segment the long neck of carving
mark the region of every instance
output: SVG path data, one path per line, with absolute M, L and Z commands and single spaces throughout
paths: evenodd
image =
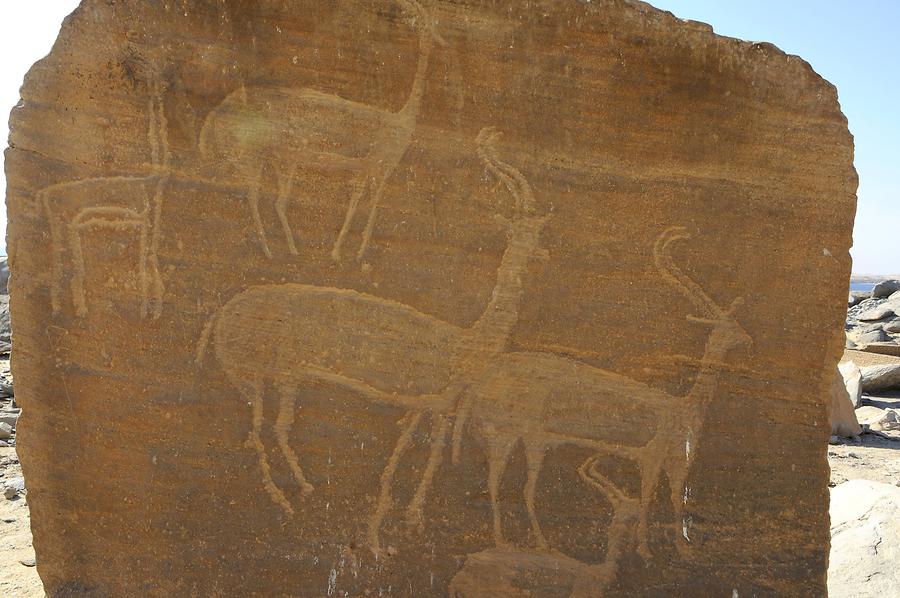
M 508 243 L 498 268 L 496 283 L 490 300 L 484 312 L 472 327 L 474 337 L 498 351 L 504 348 L 510 334 L 518 319 L 519 308 L 524 291 L 523 278 L 529 260 L 534 253 L 534 240 L 537 235 L 528 229 L 533 225 L 526 216 L 512 225 Z
M 707 341 L 706 349 L 700 363 L 702 369 L 697 378 L 688 396 L 688 402 L 691 406 L 691 413 L 698 425 L 702 424 L 708 407 L 714 396 L 720 377 L 720 373 L 717 366 L 723 362 L 728 350 L 721 346 L 713 344 L 714 332 Z
M 424 28 L 420 33 L 420 54 L 418 63 L 409 98 L 403 107 L 400 112 L 415 119 L 418 115 L 425 88 L 425 81 L 427 74 L 433 44 L 429 33 Z

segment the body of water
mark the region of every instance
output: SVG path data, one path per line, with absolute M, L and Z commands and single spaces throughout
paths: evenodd
M 850 291 L 872 291 L 876 283 L 870 282 L 850 282 Z

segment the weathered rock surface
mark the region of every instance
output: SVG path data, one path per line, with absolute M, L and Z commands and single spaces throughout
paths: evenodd
M 842 378 L 849 399 L 854 409 L 859 407 L 862 396 L 862 374 L 859 367 L 852 361 L 847 361 L 839 364 L 838 368 Z
M 0 256 L 0 295 L 8 295 L 8 285 L 9 275 L 8 258 L 5 256 Z
M 872 297 L 877 298 L 883 298 L 888 297 L 897 292 L 900 291 L 900 280 L 888 280 L 877 283 L 873 288 L 872 293 Z
M 862 390 L 865 392 L 888 390 L 900 388 L 900 365 L 892 364 L 878 365 L 868 366 L 861 368 L 862 380 Z
M 379 595 L 443 596 L 516 595 L 823 595 L 828 541 L 827 401 L 844 339 L 809 331 L 841 330 L 856 186 L 851 139 L 834 90 L 803 62 L 770 46 L 728 39 L 640 3 L 493 0 L 489 2 L 199 0 L 181 3 L 87 0 L 67 23 L 53 52 L 30 71 L 14 114 L 7 158 L 17 401 L 24 407 L 17 433 L 33 514 L 37 566 L 50 595 Z M 810 290 L 805 301 L 784 305 L 797 286 Z
M 0 295 L 0 355 L 9 354 L 11 350 L 11 330 L 9 308 L 9 297 L 6 295 Z
M 830 510 L 832 531 L 831 551 L 828 575 L 828 595 L 835 598 L 853 597 L 866 598 L 881 598 L 900 595 L 900 569 L 897 565 L 900 560 L 900 488 L 886 484 L 865 480 L 851 480 L 835 487 L 831 492 Z
M 852 401 L 842 371 L 837 371 L 831 390 L 831 434 L 842 437 L 850 437 L 858 435 L 863 432 L 854 410 L 856 406 Z

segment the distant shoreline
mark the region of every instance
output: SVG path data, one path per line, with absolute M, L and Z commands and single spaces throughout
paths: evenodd
M 850 278 L 850 283 L 877 283 L 886 280 L 900 280 L 900 274 L 888 275 L 878 275 L 856 274 L 852 274 Z

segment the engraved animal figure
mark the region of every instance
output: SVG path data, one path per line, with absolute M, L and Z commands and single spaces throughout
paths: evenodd
M 724 310 L 674 264 L 668 249 L 673 242 L 690 237 L 681 226 L 666 230 L 654 245 L 654 260 L 662 276 L 693 302 L 704 316 L 687 318 L 711 327 L 697 379 L 687 397 L 674 396 L 618 374 L 551 353 L 515 352 L 500 354 L 484 363 L 483 371 L 473 377 L 461 405 L 456 422 L 461 427 L 469 416 L 487 446 L 489 466 L 488 483 L 493 509 L 493 532 L 497 546 L 504 545 L 498 502 L 499 484 L 513 449 L 522 442 L 527 460 L 527 474 L 524 495 L 533 535 L 539 548 L 548 549 L 535 512 L 535 494 L 546 451 L 562 445 L 582 446 L 601 454 L 626 457 L 637 464 L 641 478 L 640 507 L 637 522 L 638 552 L 645 558 L 649 557 L 647 515 L 664 471 L 668 479 L 672 505 L 679 521 L 687 525 L 683 514 L 688 495 L 686 481 L 709 404 L 713 399 L 720 369 L 729 351 L 751 344 L 752 340 L 732 315 L 742 302 L 739 298 Z
M 434 42 L 445 44 L 435 29 L 434 15 L 417 0 L 398 0 L 399 4 L 413 15 L 413 25 L 419 32 L 419 57 L 410 93 L 404 105 L 397 112 L 357 102 L 309 88 L 263 87 L 241 88 L 231 94 L 208 116 L 201 133 L 201 151 L 209 154 L 213 142 L 247 181 L 250 212 L 263 250 L 267 257 L 273 257 L 259 212 L 259 199 L 264 172 L 267 168 L 277 175 L 278 193 L 275 208 L 291 253 L 298 255 L 294 232 L 287 217 L 295 172 L 299 165 L 321 169 L 327 172 L 352 173 L 351 194 L 342 227 L 333 246 L 332 258 L 339 260 L 360 202 L 366 196 L 370 197 L 368 218 L 357 254 L 358 260 L 363 257 L 371 239 L 377 211 L 386 183 L 407 151 L 418 120 Z
M 273 429 L 280 449 L 303 493 L 314 491 L 288 442 L 295 415 L 295 403 L 305 384 L 326 383 L 347 389 L 370 401 L 406 409 L 405 427 L 381 478 L 381 495 L 372 521 L 380 522 L 392 503 L 390 491 L 394 471 L 416 428 L 428 413 L 434 417 L 436 426 L 429 464 L 413 502 L 421 503 L 438 463 L 449 427 L 447 419 L 456 393 L 443 392 L 454 384 L 456 374 L 474 369 L 484 356 L 502 350 L 516 320 L 523 289 L 523 278 L 530 260 L 547 257 L 538 245 L 547 216 L 536 213 L 532 192 L 518 172 L 497 159 L 494 146 L 500 134 L 488 127 L 477 138 L 479 156 L 491 162 L 487 165 L 513 193 L 517 208 L 508 228 L 507 246 L 499 264 L 495 286 L 483 314 L 467 329 L 420 312 L 408 305 L 348 289 L 297 284 L 255 286 L 233 297 L 214 315 L 201 334 L 196 360 L 200 363 L 210 341 L 225 374 L 252 406 L 252 424 L 247 443 L 257 451 L 265 487 L 271 499 L 289 515 L 295 511 L 282 490 L 274 484 L 261 434 L 264 425 L 263 396 L 268 386 L 279 394 L 279 410 Z M 369 526 L 374 532 L 373 549 L 377 549 L 378 523 Z
M 514 200 L 515 216 L 512 221 L 496 216 L 509 230 L 508 244 L 501 261 L 491 299 L 481 318 L 465 333 L 459 358 L 454 361 L 451 382 L 441 390 L 436 406 L 428 409 L 438 424 L 433 427 L 429 459 L 415 494 L 407 508 L 406 516 L 407 524 L 420 527 L 424 524 L 423 509 L 432 480 L 441 462 L 449 428 L 449 418 L 454 412 L 465 389 L 484 361 L 506 350 L 509 335 L 518 320 L 518 311 L 524 290 L 523 276 L 531 259 L 548 260 L 550 254 L 544 249 L 538 248 L 541 233 L 548 216 L 538 214 L 537 205 L 531 186 L 519 170 L 499 158 L 497 144 L 502 135 L 495 127 L 487 127 L 481 131 L 476 140 L 477 154 L 489 172 L 505 187 Z M 413 436 L 425 413 L 411 411 L 401 422 L 405 427 L 382 475 L 380 493 L 375 512 L 369 522 L 367 544 L 377 552 L 381 525 L 393 502 L 391 495 L 392 482 L 399 460 L 411 444 Z M 444 408 L 443 412 L 438 411 L 437 406 Z
M 150 314 L 155 320 L 161 313 L 164 288 L 158 262 L 161 213 L 165 190 L 171 176 L 171 156 L 168 143 L 167 123 L 159 87 L 154 85 L 154 92 L 148 101 L 149 139 L 152 167 L 150 174 L 99 177 L 76 180 L 50 185 L 37 193 L 37 205 L 49 224 L 53 249 L 53 268 L 50 284 L 52 312 L 57 315 L 61 310 L 65 279 L 64 266 L 67 252 L 73 269 L 69 284 L 73 304 L 77 315 L 83 318 L 88 312 L 84 288 L 86 269 L 81 237 L 89 231 L 100 228 L 131 231 L 138 237 L 138 278 L 141 300 L 141 319 Z
M 474 598 L 550 596 L 568 596 L 572 598 L 592 598 L 602 595 L 616 577 L 620 558 L 631 546 L 633 540 L 629 532 L 633 527 L 639 512 L 638 500 L 628 496 L 598 470 L 596 457 L 584 462 L 578 471 L 580 477 L 588 484 L 605 494 L 612 508 L 612 518 L 606 528 L 607 538 L 604 561 L 592 565 L 578 560 L 558 551 L 526 549 L 509 546 L 501 546 L 468 555 L 465 564 L 452 578 L 448 588 L 450 598 Z

